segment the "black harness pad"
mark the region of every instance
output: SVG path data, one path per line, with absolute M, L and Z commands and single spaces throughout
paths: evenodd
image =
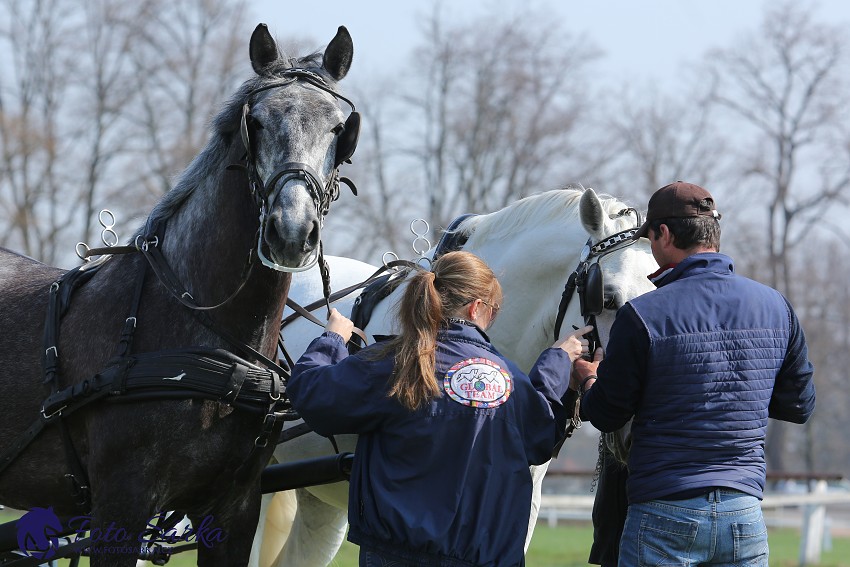
M 444 231 L 435 249 L 432 261 L 436 261 L 439 256 L 452 251 L 460 250 L 468 239 L 469 234 L 465 233 L 461 233 L 457 231 L 458 226 L 465 220 L 476 215 L 472 213 L 467 213 L 456 217 Z
M 371 319 L 372 314 L 377 304 L 391 294 L 407 277 L 411 269 L 400 269 L 398 271 L 388 274 L 377 279 L 365 287 L 354 303 L 351 314 L 351 319 L 356 327 L 360 329 L 365 329 Z M 348 344 L 352 346 L 352 342 L 361 340 L 354 334 Z

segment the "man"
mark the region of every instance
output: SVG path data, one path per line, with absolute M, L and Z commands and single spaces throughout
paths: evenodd
M 658 189 L 649 201 L 647 219 L 634 238 L 649 237 L 653 255 L 661 268 L 650 277 L 659 289 L 633 299 L 621 308 L 612 327 L 604 361 L 600 349 L 591 361 L 576 360 L 572 387 L 582 393 L 581 415 L 604 433 L 616 430 L 633 418 L 627 489 L 629 505 L 620 547 L 619 565 L 696 564 L 729 564 L 768 565 L 767 536 L 760 505 L 765 483 L 764 443 L 768 417 L 796 423 L 805 423 L 814 410 L 815 394 L 804 335 L 793 309 L 780 292 L 734 273 L 732 259 L 719 253 L 720 217 L 711 194 L 699 186 L 679 181 Z

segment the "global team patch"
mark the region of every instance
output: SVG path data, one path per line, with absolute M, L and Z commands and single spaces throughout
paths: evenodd
M 512 377 L 497 364 L 489 359 L 476 357 L 464 360 L 457 363 L 449 369 L 444 378 L 444 389 L 451 399 L 464 405 L 480 408 L 490 408 L 499 406 L 506 402 L 512 391 Z

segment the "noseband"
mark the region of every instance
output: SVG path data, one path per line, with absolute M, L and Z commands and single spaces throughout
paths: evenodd
M 246 154 L 245 158 L 246 164 L 235 166 L 245 170 L 249 178 L 251 193 L 260 212 L 257 252 L 261 262 L 267 267 L 283 272 L 299 272 L 312 268 L 317 262 L 320 254 L 318 245 L 311 260 L 306 265 L 299 267 L 282 266 L 267 258 L 263 252 L 263 242 L 269 206 L 283 186 L 291 180 L 303 180 L 313 200 L 320 224 L 329 210 L 331 203 L 339 198 L 339 183 L 344 182 L 356 196 L 356 189 L 350 180 L 339 176 L 338 167 L 353 155 L 359 135 L 360 117 L 351 101 L 333 90 L 319 74 L 304 68 L 295 68 L 283 71 L 283 80 L 264 85 L 249 92 L 242 113 L 240 132 Z M 352 109 L 341 131 L 337 135 L 337 144 L 333 171 L 325 183 L 320 182 L 320 175 L 307 164 L 299 162 L 287 162 L 275 170 L 264 183 L 260 176 L 250 134 L 250 112 L 252 98 L 260 92 L 289 85 L 297 81 L 303 81 L 347 103 Z
M 568 279 L 559 306 L 554 329 L 554 340 L 558 341 L 566 311 L 574 293 L 578 293 L 581 312 L 586 325 L 594 327 L 585 337 L 590 341 L 589 348 L 591 355 L 601 343 L 596 323 L 596 316 L 601 314 L 605 306 L 603 276 L 599 262 L 601 258 L 613 252 L 630 246 L 636 242 L 633 237 L 642 223 L 640 214 L 636 209 L 626 208 L 609 217 L 613 219 L 634 213 L 637 221 L 636 227 L 616 233 L 593 245 L 590 237 L 581 252 L 578 266 Z

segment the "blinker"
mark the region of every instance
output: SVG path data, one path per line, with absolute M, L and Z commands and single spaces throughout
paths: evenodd
M 604 296 L 603 273 L 598 263 L 594 262 L 588 267 L 583 279 L 583 293 L 581 289 L 579 294 L 582 317 L 599 316 L 603 311 L 604 307 Z

